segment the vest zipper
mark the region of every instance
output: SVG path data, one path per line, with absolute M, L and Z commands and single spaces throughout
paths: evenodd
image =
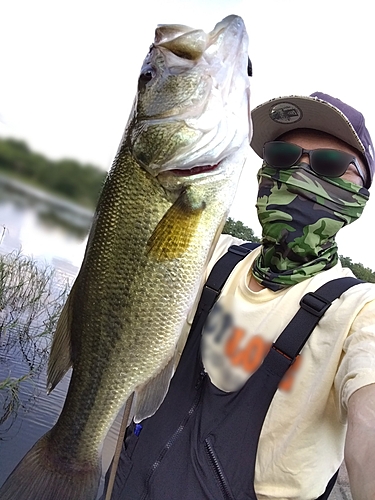
M 201 397 L 201 392 L 199 392 L 187 414 L 177 429 L 168 441 L 159 455 L 159 456 L 152 466 L 146 480 L 146 492 L 142 499 L 143 500 L 147 499 L 148 495 L 149 487 L 149 482 L 153 474 L 160 464 L 164 456 L 174 443 L 186 425 L 188 421 L 195 411 L 200 401 Z M 204 379 L 206 374 L 204 370 L 200 373 L 198 381 L 195 387 L 196 389 L 200 386 Z
M 205 446 L 207 454 L 208 454 L 209 460 L 219 484 L 219 486 L 223 495 L 224 500 L 235 500 L 232 494 L 230 489 L 226 478 L 221 468 L 220 464 L 213 448 L 210 442 L 207 437 L 205 440 Z

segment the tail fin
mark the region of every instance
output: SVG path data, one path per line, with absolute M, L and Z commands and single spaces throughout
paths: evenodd
M 100 457 L 95 467 L 90 464 L 78 467 L 71 463 L 64 463 L 49 452 L 48 433 L 34 445 L 17 466 L 0 489 L 0 500 L 95 500 L 99 485 L 101 473 Z

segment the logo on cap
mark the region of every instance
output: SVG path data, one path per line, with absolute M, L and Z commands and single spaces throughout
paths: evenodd
M 287 102 L 283 102 L 275 105 L 270 109 L 269 115 L 272 120 L 278 123 L 285 124 L 290 124 L 294 123 L 298 121 L 302 118 L 303 114 L 301 110 L 295 105 Z

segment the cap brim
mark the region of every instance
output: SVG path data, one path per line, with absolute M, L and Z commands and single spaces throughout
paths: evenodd
M 251 113 L 253 124 L 253 136 L 251 142 L 251 147 L 262 159 L 263 155 L 263 146 L 265 142 L 271 141 L 289 131 L 302 128 L 307 128 L 325 132 L 340 139 L 364 154 L 365 150 L 356 132 L 347 117 L 338 109 L 325 101 L 315 97 L 297 96 L 285 96 L 268 101 L 257 107 Z

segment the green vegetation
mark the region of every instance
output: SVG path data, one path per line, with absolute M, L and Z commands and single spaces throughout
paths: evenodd
M 0 391 L 0 408 L 0 426 L 11 417 L 15 418 L 16 411 L 23 405 L 19 390 L 25 381 L 31 380 L 39 374 L 46 364 L 53 333 L 59 316 L 68 294 L 70 286 L 64 278 L 58 279 L 53 268 L 40 268 L 33 259 L 22 255 L 18 251 L 7 255 L 0 255 L 0 358 L 1 362 Z M 12 362 L 15 358 L 19 363 L 16 376 L 12 372 Z
M 22 326 L 23 331 L 30 335 L 34 330 L 38 330 L 34 337 L 41 338 L 52 333 L 64 302 L 67 296 L 69 286 L 66 280 L 58 280 L 52 267 L 41 268 L 31 257 L 24 256 L 19 252 L 13 252 L 6 255 L 0 255 L 0 337 L 3 341 L 7 330 Z
M 350 257 L 345 257 L 340 254 L 340 259 L 343 266 L 344 267 L 350 268 L 353 273 L 357 278 L 368 282 L 375 283 L 375 273 L 369 268 L 364 266 L 360 263 L 353 263 Z
M 253 230 L 245 225 L 240 221 L 236 221 L 229 217 L 226 222 L 222 233 L 228 234 L 246 241 L 257 242 L 261 242 L 261 239 L 255 236 Z M 345 257 L 340 254 L 340 260 L 343 266 L 349 268 L 357 278 L 368 282 L 375 283 L 375 272 L 370 269 L 365 267 L 360 263 L 353 263 L 350 257 Z
M 25 375 L 18 378 L 14 378 L 9 376 L 3 380 L 0 380 L 0 393 L 2 405 L 2 413 L 0 413 L 0 426 L 4 424 L 10 417 L 15 417 L 20 407 L 23 406 L 22 401 L 19 394 L 20 390 L 21 383 L 28 379 L 30 375 Z
M 246 241 L 248 241 L 256 243 L 262 241 L 257 237 L 255 236 L 254 231 L 250 228 L 244 225 L 242 221 L 237 221 L 229 217 L 228 218 L 223 229 L 223 233 L 228 234 Z
M 2 138 L 0 141 L 0 173 L 13 176 L 68 199 L 84 206 L 94 209 L 96 205 L 97 199 L 105 178 L 106 172 L 92 165 L 83 165 L 74 160 L 68 159 L 64 159 L 57 161 L 50 160 L 40 154 L 32 152 L 25 142 L 14 139 L 6 139 Z

